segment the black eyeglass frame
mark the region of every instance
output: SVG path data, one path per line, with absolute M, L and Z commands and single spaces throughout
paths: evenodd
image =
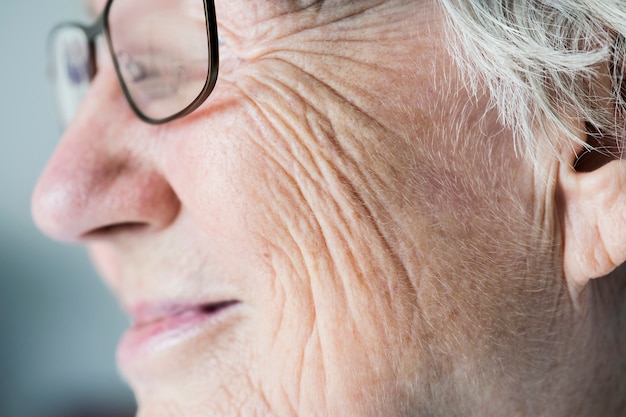
M 127 101 L 136 115 L 143 121 L 150 124 L 163 124 L 188 115 L 200 106 L 210 95 L 217 81 L 219 66 L 219 41 L 215 11 L 214 0 L 203 0 L 207 34 L 208 61 L 207 77 L 202 90 L 192 102 L 180 111 L 168 117 L 157 119 L 146 116 L 139 108 L 133 99 L 120 70 L 119 63 L 114 53 L 109 27 L 109 11 L 114 0 L 108 0 L 102 12 L 93 24 L 89 26 L 75 22 L 67 22 L 59 24 L 53 28 L 49 37 L 49 45 L 53 40 L 55 32 L 69 27 L 78 28 L 84 33 L 88 43 L 89 61 L 89 77 L 91 82 L 97 73 L 96 50 L 95 40 L 98 35 L 104 34 L 109 52 L 115 69 L 118 81 Z M 49 46 L 49 50 L 53 49 Z

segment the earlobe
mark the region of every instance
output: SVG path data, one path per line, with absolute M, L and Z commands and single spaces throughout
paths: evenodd
M 626 161 L 618 159 L 609 162 L 605 161 L 589 170 L 580 171 L 563 163 L 559 173 L 558 205 L 563 234 L 563 265 L 565 277 L 571 289 L 578 293 L 584 288 L 591 279 L 607 276 L 626 260 Z

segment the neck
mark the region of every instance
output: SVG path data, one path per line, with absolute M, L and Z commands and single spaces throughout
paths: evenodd
M 525 382 L 523 375 L 512 384 L 495 384 L 494 396 L 500 396 L 500 410 L 494 409 L 492 405 L 486 405 L 482 415 L 504 415 L 501 410 L 510 408 L 509 416 L 582 417 L 595 416 L 626 417 L 626 267 L 622 266 L 609 276 L 592 281 L 583 292 L 579 310 L 574 310 L 570 302 L 568 312 L 553 318 L 554 340 L 549 341 L 553 348 L 551 352 L 536 351 L 537 362 L 543 362 L 542 366 L 531 366 Z M 504 386 L 517 390 L 512 392 L 499 391 L 497 386 Z M 513 378 L 510 374 L 504 377 Z
M 593 408 L 586 414 L 578 413 L 582 415 L 626 416 L 626 266 L 622 265 L 608 276 L 591 281 L 585 291 L 583 311 L 575 318 L 581 323 L 582 335 L 578 344 L 572 347 L 587 363 L 577 365 L 584 371 L 579 376 L 580 393 L 587 392 L 586 407 L 598 407 L 597 413 Z M 573 368 L 578 364 L 572 363 Z M 584 398 L 581 394 L 578 398 Z

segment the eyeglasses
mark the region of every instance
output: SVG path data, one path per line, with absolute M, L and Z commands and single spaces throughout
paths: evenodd
M 49 36 L 49 70 L 62 126 L 67 126 L 73 118 L 97 71 L 97 37 L 103 32 L 120 85 L 129 104 L 140 119 L 153 124 L 164 123 L 189 114 L 204 102 L 211 92 L 217 80 L 218 66 L 218 38 L 214 4 L 214 0 L 108 0 L 102 13 L 91 27 L 75 23 L 65 23 L 55 27 Z

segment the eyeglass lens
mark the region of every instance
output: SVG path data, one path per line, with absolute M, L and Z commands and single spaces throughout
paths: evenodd
M 56 28 L 51 37 L 50 54 L 51 59 L 49 67 L 51 71 L 50 76 L 53 82 L 53 90 L 57 103 L 58 114 L 63 127 L 67 126 L 72 119 L 89 87 L 92 72 L 88 40 L 84 30 L 80 26 L 68 25 Z
M 150 121 L 159 121 L 170 117 L 188 108 L 203 91 L 208 78 L 210 65 L 210 49 L 204 0 L 113 0 L 110 5 L 104 22 L 108 35 L 109 48 L 122 86 L 130 103 L 139 114 Z M 89 43 L 83 29 L 77 26 L 63 25 L 54 32 L 51 46 L 52 56 L 53 79 L 62 123 L 66 125 L 71 121 L 88 87 L 91 76 Z

